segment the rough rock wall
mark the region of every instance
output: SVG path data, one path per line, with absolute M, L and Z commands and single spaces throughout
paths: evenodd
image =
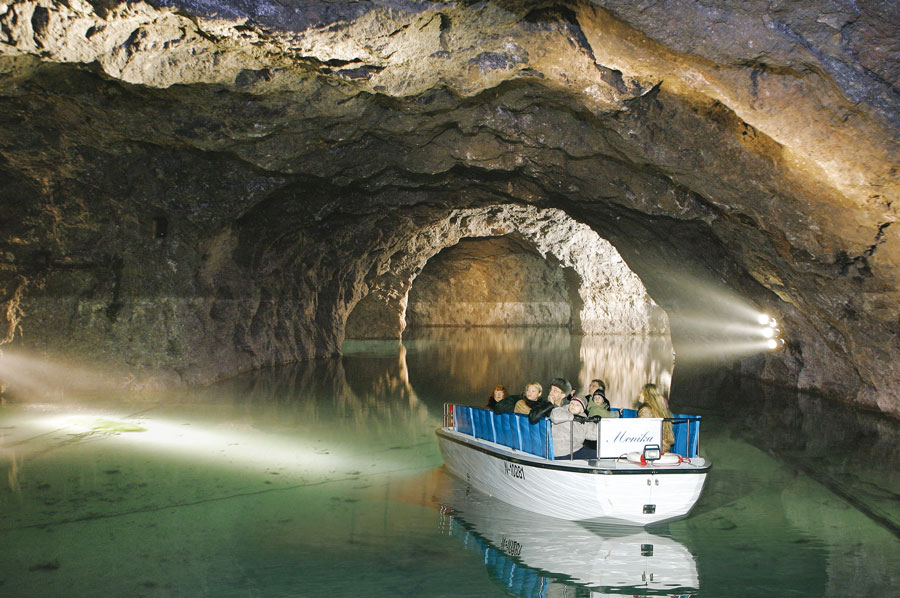
M 525 244 L 506 237 L 482 240 L 464 239 L 457 245 L 443 250 L 428 261 L 410 289 L 406 317 L 407 325 L 411 327 L 424 326 L 542 326 L 570 328 L 573 308 L 569 303 L 569 290 L 563 269 L 552 261 L 546 260 L 534 250 L 529 250 Z
M 0 4 L 0 271 L 12 344 L 117 359 L 126 368 L 202 382 L 248 368 L 336 352 L 347 315 L 411 238 L 456 210 L 511 204 L 559 209 L 610 241 L 671 318 L 675 348 L 691 333 L 674 320 L 685 307 L 713 306 L 708 293 L 671 286 L 672 275 L 707 279 L 781 315 L 790 342 L 784 352 L 740 363 L 746 372 L 900 415 L 900 368 L 893 357 L 900 348 L 897 207 L 899 5 L 893 1 L 752 1 L 436 2 L 191 2 L 134 3 L 34 0 Z M 167 222 L 169 236 L 155 238 L 153 222 Z
M 638 276 L 631 271 L 613 246 L 585 225 L 577 222 L 560 210 L 510 205 L 453 210 L 444 218 L 416 230 L 403 246 L 394 247 L 367 275 L 365 297 L 354 308 L 350 333 L 352 338 L 398 338 L 405 326 L 405 314 L 411 285 L 430 259 L 445 247 L 453 246 L 462 239 L 514 234 L 542 256 L 550 259 L 572 278 L 565 284 L 574 293 L 565 299 L 568 308 L 560 305 L 543 311 L 544 316 L 567 322 L 573 331 L 591 334 L 610 333 L 614 334 L 669 333 L 669 324 L 665 312 L 653 301 Z M 475 308 L 470 306 L 462 309 L 468 312 Z

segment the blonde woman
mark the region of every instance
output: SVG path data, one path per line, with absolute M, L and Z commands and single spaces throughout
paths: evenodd
M 667 402 L 655 384 L 646 384 L 642 389 L 638 398 L 638 417 L 663 418 L 672 418 L 673 415 L 668 406 Z M 663 434 L 661 448 L 663 452 L 668 452 L 674 442 L 674 435 L 671 422 L 666 420 L 663 424 Z
M 528 414 L 532 411 L 531 410 L 537 403 L 540 400 L 543 389 L 541 384 L 537 382 L 531 382 L 526 385 L 525 390 L 519 401 L 516 402 L 514 409 L 515 413 Z

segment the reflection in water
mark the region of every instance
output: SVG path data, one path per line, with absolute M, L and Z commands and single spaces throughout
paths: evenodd
M 432 431 L 440 422 L 440 409 L 433 415 L 417 397 L 409 381 L 404 348 L 396 342 L 391 347 L 380 346 L 378 355 L 314 361 L 243 375 L 206 388 L 163 395 L 117 396 L 80 392 L 57 387 L 52 397 L 40 396 L 40 402 L 25 403 L 22 408 L 8 407 L 0 431 L 0 459 L 8 463 L 7 475 L 9 488 L 16 493 L 34 465 L 58 454 L 91 449 L 95 446 L 115 445 L 119 453 L 154 459 L 187 456 L 212 467 L 241 472 L 264 470 L 324 480 L 341 479 L 359 467 L 359 454 L 381 457 L 378 466 L 367 465 L 373 473 L 403 467 L 393 456 L 425 445 L 436 455 Z M 91 500 L 72 501 L 60 512 L 65 520 L 87 518 Z M 80 482 L 62 484 L 72 496 L 83 496 Z M 174 503 L 178 488 L 168 482 L 161 487 Z M 95 506 L 93 512 L 105 512 Z
M 607 384 L 607 396 L 613 408 L 632 408 L 643 386 L 648 383 L 656 383 L 667 395 L 671 384 L 674 361 L 674 355 L 671 340 L 668 336 L 582 336 L 580 354 L 582 366 L 578 379 L 584 389 L 592 378 L 602 378 Z
M 673 352 L 670 339 L 665 336 L 624 336 L 618 335 L 572 336 L 565 329 L 553 328 L 490 329 L 433 328 L 407 331 L 403 343 L 411 348 L 408 360 L 413 383 L 421 396 L 432 395 L 437 387 L 446 395 L 452 393 L 448 400 L 465 404 L 477 404 L 485 400 L 495 384 L 504 384 L 511 394 L 521 393 L 528 382 L 535 380 L 542 383 L 546 391 L 549 381 L 559 376 L 569 379 L 582 392 L 586 392 L 591 378 L 602 378 L 607 384 L 607 395 L 613 407 L 633 407 L 642 385 L 652 382 L 669 389 L 673 367 Z M 422 380 L 429 380 L 429 384 L 423 385 Z
M 571 548 L 533 537 L 535 514 L 516 517 L 511 506 L 498 515 L 471 497 L 448 495 L 441 484 L 458 482 L 444 473 L 434 434 L 444 401 L 481 402 L 498 379 L 509 385 L 534 377 L 544 381 L 561 373 L 574 379 L 616 360 L 614 339 L 590 348 L 583 339 L 525 330 L 509 336 L 481 329 L 457 346 L 451 335 L 420 336 L 403 342 L 348 342 L 344 357 L 252 373 L 202 390 L 144 396 L 105 394 L 36 399 L 17 393 L 0 412 L 0 510 L 0 594 L 19 597 L 123 595 L 214 596 L 360 596 L 497 597 L 516 593 L 498 573 L 526 569 L 531 579 L 567 596 L 694 593 L 727 598 L 788 595 L 808 598 L 892 595 L 900 585 L 900 429 L 895 421 L 728 375 L 689 375 L 679 366 L 672 390 L 673 406 L 704 417 L 702 451 L 715 462 L 704 494 L 689 517 L 648 532 L 654 558 L 641 554 L 626 534 L 575 527 L 564 528 L 565 538 L 590 538 L 589 548 Z M 662 358 L 637 355 L 622 368 L 635 371 L 614 384 L 624 387 L 665 372 Z M 631 558 L 613 568 L 599 558 L 596 546 Z M 440 503 L 450 506 L 454 524 L 441 520 Z M 496 580 L 489 581 L 484 556 L 490 556 Z
M 445 478 L 438 494 L 444 516 L 443 533 L 461 538 L 465 547 L 480 554 L 492 579 L 513 595 L 523 598 L 586 595 L 595 596 L 690 595 L 700 588 L 694 556 L 682 545 L 669 537 L 650 533 L 641 528 L 593 525 L 589 528 L 574 522 L 545 517 L 513 507 L 468 487 L 456 478 Z M 569 504 L 560 508 L 578 508 Z
M 785 571 L 792 571 L 791 584 L 809 596 L 883 596 L 885 588 L 900 588 L 900 428 L 895 420 L 787 389 L 775 388 L 725 372 L 690 373 L 679 370 L 672 400 L 690 402 L 689 411 L 703 413 L 705 451 L 717 465 L 693 517 L 670 527 L 691 529 L 705 590 L 717 592 L 739 585 L 750 586 L 757 583 L 748 572 L 757 568 L 785 580 Z M 754 550 L 711 550 L 718 526 L 733 545 L 742 539 Z M 728 585 L 717 579 L 715 566 L 731 575 Z
M 895 420 L 877 413 L 862 411 L 847 405 L 803 394 L 795 390 L 768 386 L 752 379 L 740 377 L 724 372 L 705 375 L 680 376 L 677 390 L 680 396 L 689 397 L 693 409 L 706 415 L 704 430 L 713 430 L 712 422 L 720 432 L 727 429 L 729 434 L 782 459 L 787 466 L 812 477 L 900 538 L 900 428 Z
M 406 361 L 406 349 L 398 343 L 379 341 L 357 341 L 346 346 L 343 357 L 262 370 L 216 384 L 197 394 L 202 399 L 220 396 L 234 396 L 236 405 L 248 416 L 258 417 L 261 403 L 269 406 L 264 412 L 275 418 L 268 425 L 292 426 L 302 422 L 317 422 L 340 418 L 343 431 L 365 429 L 384 419 L 420 424 L 429 420 L 429 411 L 416 394 L 410 382 Z
M 7 477 L 10 490 L 17 494 L 20 492 L 20 481 L 21 475 L 17 457 L 15 453 L 10 452 L 9 456 L 10 465 Z

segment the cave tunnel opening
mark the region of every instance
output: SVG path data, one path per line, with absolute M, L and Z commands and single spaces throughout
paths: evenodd
M 429 260 L 411 286 L 407 301 L 406 318 L 407 330 L 419 327 L 547 326 L 579 331 L 577 319 L 583 306 L 578 293 L 579 278 L 573 269 L 563 267 L 553 255 L 541 256 L 535 248 L 514 235 L 495 237 L 462 239 L 457 245 L 446 248 Z
M 366 284 L 367 291 L 351 309 L 346 321 L 345 339 L 399 338 L 407 327 L 525 326 L 561 327 L 578 334 L 668 334 L 668 318 L 611 243 L 561 210 L 501 203 L 483 208 L 451 211 L 444 219 L 434 222 L 412 235 L 407 249 L 394 253 L 381 268 L 374 268 Z
M 586 387 L 592 378 L 600 376 L 611 385 L 610 399 L 628 407 L 644 383 L 651 381 L 670 386 L 674 357 L 667 313 L 652 298 L 639 278 L 609 241 L 561 210 L 511 204 L 495 204 L 485 207 L 454 211 L 410 234 L 409 252 L 399 251 L 384 262 L 389 265 L 367 280 L 367 290 L 346 317 L 346 341 L 368 339 L 438 340 L 451 342 L 455 353 L 443 358 L 477 364 L 477 354 L 490 348 L 503 362 L 469 372 L 472 389 L 495 385 L 491 372 L 501 371 L 515 389 L 536 374 L 520 370 L 522 364 L 504 359 L 502 347 L 519 347 L 560 352 L 571 357 L 569 364 L 547 364 L 549 381 L 553 367 L 561 368 L 577 387 Z

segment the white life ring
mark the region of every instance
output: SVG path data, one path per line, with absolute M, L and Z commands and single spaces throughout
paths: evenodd
M 633 451 L 625 454 L 619 459 L 625 458 L 628 462 L 644 466 L 651 465 L 677 465 L 689 460 L 673 453 L 662 453 L 659 459 L 652 461 L 647 461 L 644 457 L 642 452 L 638 451 Z

